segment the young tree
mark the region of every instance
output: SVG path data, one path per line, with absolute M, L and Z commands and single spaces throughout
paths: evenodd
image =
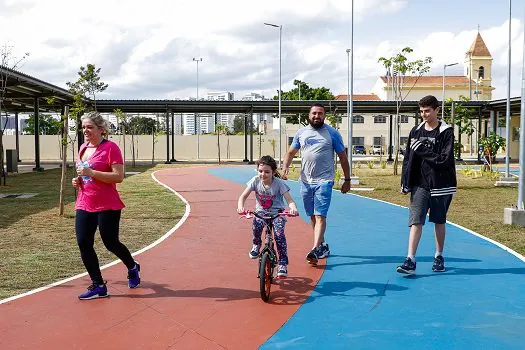
M 464 103 L 471 100 L 467 97 L 460 95 L 459 102 L 454 103 L 454 114 L 452 117 L 452 103 L 455 101 L 451 98 L 449 98 L 445 101 L 444 116 L 445 122 L 452 124 L 458 127 L 458 138 L 455 142 L 455 150 L 457 154 L 457 158 L 461 159 L 461 150 L 463 146 L 461 143 L 461 135 L 466 134 L 470 139 L 475 130 L 474 124 L 472 121 L 476 114 L 476 110 L 473 108 L 465 107 Z
M 77 85 L 77 89 L 85 94 L 88 94 L 88 96 L 92 97 L 94 104 L 93 108 L 96 112 L 96 93 L 101 92 L 107 89 L 108 85 L 100 81 L 101 78 L 100 75 L 101 68 L 96 68 L 94 64 L 87 63 L 86 67 L 81 66 L 79 72 L 77 73 L 79 77 L 77 81 L 73 83 L 68 82 L 67 84 L 70 88 L 73 84 Z
M 294 86 L 296 86 L 292 90 L 281 93 L 281 100 L 307 100 L 318 101 L 333 100 L 334 96 L 331 92 L 329 88 L 324 87 L 312 88 L 306 83 L 302 81 L 298 80 L 294 80 Z M 286 116 L 286 123 L 308 125 L 308 115 L 301 113 L 297 115 L 290 115 Z M 272 98 L 275 100 L 278 100 L 278 94 Z
M 129 117 L 120 109 L 115 109 L 114 112 L 115 117 L 117 118 L 117 122 L 120 130 L 123 137 L 123 148 L 122 146 L 123 158 L 124 168 L 125 170 L 126 158 L 126 133 L 129 122 Z
M 70 107 L 66 106 L 64 115 L 61 116 L 61 121 L 62 125 L 61 132 L 61 145 L 62 161 L 60 190 L 59 199 L 59 215 L 63 216 L 64 211 L 64 207 L 65 201 L 64 202 L 66 184 L 67 170 L 67 160 L 68 126 L 68 120 L 69 108 Z
M 6 117 L 3 125 L 0 121 L 0 175 L 3 179 L 3 185 L 6 185 L 6 179 L 3 140 L 4 131 L 7 125 L 8 117 L 7 119 L 8 114 L 5 110 L 4 102 L 6 97 L 7 87 L 7 78 L 9 73 L 7 70 L 1 69 L 0 72 L 0 117 L 4 111 Z M 12 53 L 12 46 L 4 45 L 0 47 L 0 68 L 5 68 L 12 70 L 15 70 L 20 67 L 25 58 L 29 56 L 29 53 L 26 53 L 20 58 L 15 57 Z
M 414 87 L 421 76 L 431 70 L 429 65 L 432 61 L 432 57 L 411 61 L 406 57 L 414 51 L 411 47 L 406 47 L 393 56 L 387 58 L 381 57 L 377 60 L 386 68 L 388 80 L 387 83 L 387 88 L 391 88 L 392 94 L 396 104 L 395 126 L 394 130 L 395 148 L 394 171 L 394 175 L 398 175 L 398 164 L 400 143 L 399 126 L 399 112 L 403 102 Z M 407 92 L 405 88 L 404 81 L 407 76 L 415 77 L 411 86 L 410 85 Z
M 47 135 L 57 135 L 61 132 L 63 124 L 61 120 L 57 119 L 53 116 L 48 114 L 40 114 L 39 117 L 39 133 Z M 35 121 L 34 114 L 30 114 L 27 120 L 27 125 L 24 129 L 25 134 L 34 134 L 35 126 Z
M 217 141 L 218 153 L 218 162 L 220 165 L 221 161 L 220 142 L 220 135 L 223 134 L 228 134 L 229 130 L 228 126 L 223 124 L 216 124 Z
M 243 115 L 238 115 L 234 117 L 233 124 L 233 134 L 243 134 L 245 129 L 245 123 L 247 118 Z M 248 134 L 253 133 L 256 131 L 255 127 L 256 126 L 252 127 L 248 120 L 248 125 L 247 132 Z
M 92 107 L 96 112 L 96 93 L 104 91 L 109 86 L 101 82 L 99 74 L 101 69 L 99 67 L 97 70 L 93 64 L 87 64 L 86 67 L 81 66 L 79 71 L 77 73 L 79 78 L 74 82 L 67 82 L 66 84 L 73 95 L 74 102 L 70 112 L 72 118 L 76 118 L 77 136 L 76 136 L 79 146 L 83 141 L 83 135 L 81 131 L 80 118 L 84 112 L 88 111 L 88 96 L 92 96 L 94 105 Z

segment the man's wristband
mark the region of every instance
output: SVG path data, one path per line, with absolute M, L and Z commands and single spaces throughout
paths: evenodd
M 351 181 L 351 179 L 349 178 L 345 178 L 344 181 L 347 182 Z

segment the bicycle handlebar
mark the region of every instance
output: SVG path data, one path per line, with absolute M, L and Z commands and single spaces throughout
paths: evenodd
M 299 216 L 296 214 L 294 215 L 287 211 L 285 211 L 275 214 L 271 216 L 263 216 L 254 211 L 249 210 L 245 210 L 243 213 L 239 213 L 239 215 L 240 215 L 248 219 L 249 219 L 255 216 L 256 217 L 263 220 L 272 220 L 278 217 L 279 216 L 292 217 Z

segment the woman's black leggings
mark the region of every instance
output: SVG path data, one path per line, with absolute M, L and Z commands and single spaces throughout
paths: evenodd
M 132 269 L 135 265 L 134 259 L 126 246 L 119 241 L 119 223 L 121 214 L 121 210 L 110 210 L 99 212 L 89 212 L 82 210 L 76 210 L 75 226 L 77 242 L 80 249 L 81 257 L 85 267 L 93 283 L 103 284 L 103 280 L 100 269 L 98 258 L 94 249 L 94 240 L 97 227 L 99 228 L 100 234 L 105 247 L 119 258 L 126 265 L 128 269 Z

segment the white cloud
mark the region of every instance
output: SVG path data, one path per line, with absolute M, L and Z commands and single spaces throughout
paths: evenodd
M 260 91 L 270 97 L 278 88 L 278 29 L 264 26 L 264 21 L 283 25 L 283 88 L 290 88 L 293 80 L 299 78 L 314 86 L 328 86 L 334 94 L 346 92 L 346 50 L 349 40 L 351 2 L 347 0 L 268 0 L 264 1 L 228 0 L 219 1 L 151 0 L 146 2 L 115 0 L 95 0 L 81 4 L 68 0 L 0 0 L 0 21 L 4 28 L 19 28 L 0 32 L 0 44 L 7 43 L 13 45 L 15 54 L 32 53 L 22 68 L 24 72 L 63 87 L 66 81 L 74 80 L 81 64 L 93 63 L 102 68 L 102 79 L 110 85 L 102 98 L 170 98 L 196 96 L 196 66 L 193 57 L 203 57 L 199 69 L 200 94 L 213 90 L 227 90 L 236 92 L 236 98 L 249 91 Z M 387 56 L 405 46 L 414 48 L 413 58 L 429 56 L 434 58 L 433 71 L 439 75 L 444 63 L 463 62 L 465 54 L 475 37 L 475 31 L 465 30 L 458 33 L 443 31 L 432 33 L 417 30 L 408 40 L 402 33 L 389 30 L 387 14 L 404 16 L 404 10 L 413 5 L 406 0 L 355 0 L 356 37 L 366 36 L 368 29 L 381 24 L 385 28 L 379 40 L 362 41 L 354 48 L 355 92 L 368 93 L 377 78 L 384 70 L 376 60 L 381 56 Z M 501 24 L 482 31 L 482 35 L 494 58 L 494 71 L 500 75 L 494 78 L 495 96 L 501 96 L 505 89 L 506 44 L 507 28 L 503 18 Z M 513 94 L 519 93 L 523 39 L 521 22 L 516 19 L 513 23 Z M 454 72 L 461 74 L 462 68 L 456 67 Z

